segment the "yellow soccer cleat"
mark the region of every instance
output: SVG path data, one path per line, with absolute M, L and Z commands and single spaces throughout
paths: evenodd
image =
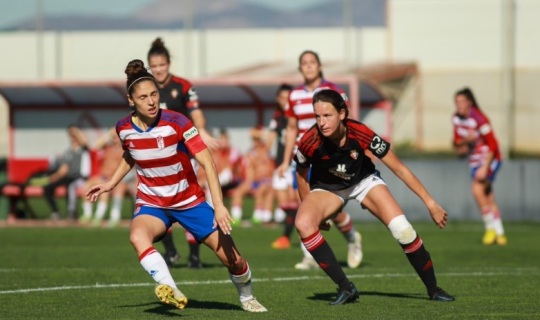
M 499 245 L 503 246 L 507 244 L 507 237 L 504 235 L 498 235 L 496 238 L 496 244 Z
M 495 231 L 491 229 L 487 229 L 482 239 L 482 243 L 485 245 L 492 245 L 496 243 L 496 240 L 497 236 Z
M 155 295 L 162 303 L 172 305 L 179 309 L 184 309 L 188 302 L 188 300 L 184 294 L 180 290 L 176 289 L 164 284 L 160 284 L 155 287 Z

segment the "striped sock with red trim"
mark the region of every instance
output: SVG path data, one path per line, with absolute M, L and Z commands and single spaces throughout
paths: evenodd
M 432 261 L 429 253 L 424 247 L 422 239 L 417 235 L 415 239 L 410 244 L 401 245 L 409 261 L 424 284 L 429 292 L 431 292 L 437 288 L 437 281 L 436 279 Z
M 347 278 L 342 268 L 336 258 L 331 248 L 322 235 L 319 230 L 305 238 L 301 239 L 307 250 L 308 250 L 315 260 L 323 270 L 340 288 L 348 286 L 350 282 Z
M 141 265 L 156 282 L 160 284 L 164 284 L 168 285 L 173 288 L 177 288 L 175 283 L 172 277 L 165 261 L 161 254 L 153 247 L 149 247 L 139 256 L 139 260 Z

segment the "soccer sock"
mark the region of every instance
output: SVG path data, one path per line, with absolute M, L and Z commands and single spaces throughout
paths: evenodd
M 239 272 L 233 272 L 229 269 L 230 278 L 233 283 L 237 289 L 242 303 L 249 300 L 253 298 L 252 292 L 251 277 L 251 271 L 246 260 L 243 269 Z
M 413 242 L 405 245 L 401 244 L 401 246 L 407 257 L 409 261 L 424 284 L 429 294 L 437 289 L 437 281 L 436 279 L 432 261 L 429 253 L 424 247 L 422 239 L 417 235 Z
M 497 235 L 504 235 L 504 229 L 503 227 L 501 215 L 499 210 L 495 208 L 492 212 L 493 214 L 493 220 L 492 225 Z
M 267 223 L 271 222 L 272 218 L 272 214 L 271 210 L 267 209 L 262 209 L 261 212 L 262 222 Z
M 105 215 L 107 207 L 107 202 L 103 201 L 99 201 L 97 206 L 95 216 L 95 220 L 97 220 L 101 221 Z
M 120 220 L 121 216 L 121 209 L 123 202 L 123 197 L 121 196 L 117 196 L 113 197 L 112 205 L 110 213 L 110 221 L 116 222 Z
M 295 209 L 290 208 L 286 208 L 285 211 L 286 215 L 285 222 L 285 226 L 283 235 L 289 238 L 290 238 L 295 226 L 294 224 L 297 211 L 296 207 Z
M 286 214 L 285 210 L 281 207 L 276 207 L 274 211 L 274 218 L 273 218 L 275 222 L 279 223 L 284 222 L 285 218 L 286 218 Z
M 493 223 L 494 219 L 494 215 L 490 207 L 483 207 L 481 210 L 482 218 L 484 222 L 485 228 L 487 230 L 492 229 L 490 230 L 494 229 Z
M 329 245 L 325 240 L 320 231 L 317 231 L 309 236 L 302 239 L 302 242 L 313 257 L 326 274 L 341 288 L 348 287 L 350 282 L 347 278 L 343 270 L 339 264 L 332 250 Z
M 164 236 L 161 240 L 164 246 L 165 250 L 165 255 L 168 256 L 173 256 L 177 254 L 178 253 L 173 241 L 172 230 L 173 229 L 169 228 Z
M 345 217 L 345 219 L 341 222 L 336 225 L 339 230 L 343 235 L 347 241 L 349 243 L 353 243 L 355 240 L 355 229 L 351 218 L 349 214 L 345 212 L 344 211 Z
M 90 219 L 91 219 L 92 215 L 92 203 L 89 201 L 84 201 L 83 204 L 83 218 Z
M 173 288 L 177 288 L 164 259 L 154 247 L 150 247 L 142 253 L 139 257 L 140 264 L 141 264 L 145 271 L 147 271 L 154 280 L 155 281 L 160 284 L 165 284 Z
M 242 209 L 240 206 L 236 206 L 236 205 L 231 207 L 231 215 L 234 221 L 241 221 L 242 217 L 243 214 Z
M 199 260 L 200 245 L 199 244 L 191 233 L 187 231 L 185 231 L 185 233 L 189 248 L 189 257 L 190 261 L 192 259 Z

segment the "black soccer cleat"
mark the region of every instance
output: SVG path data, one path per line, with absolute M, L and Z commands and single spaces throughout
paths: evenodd
M 338 289 L 337 297 L 334 301 L 329 304 L 333 305 L 340 305 L 356 301 L 359 297 L 359 292 L 358 290 L 352 282 L 350 282 L 348 287 Z
M 429 294 L 429 299 L 434 301 L 449 302 L 453 301 L 456 299 L 451 295 L 449 294 L 441 288 L 437 287 L 433 292 Z
M 201 262 L 199 257 L 197 256 L 191 255 L 189 258 L 188 262 L 187 267 L 193 269 L 199 269 L 203 268 L 202 262 Z
M 178 263 L 180 259 L 180 255 L 177 253 L 173 253 L 166 252 L 164 255 L 163 253 L 163 257 L 168 267 L 175 267 Z

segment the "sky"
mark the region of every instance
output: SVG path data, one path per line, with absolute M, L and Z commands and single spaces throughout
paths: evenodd
M 39 3 L 41 3 L 44 13 L 48 15 L 57 15 L 69 13 L 81 13 L 99 14 L 114 17 L 124 17 L 155 1 L 153 0 L 0 0 L 0 29 L 9 27 L 17 22 L 35 17 Z M 329 0 L 241 0 L 242 2 L 256 4 L 270 8 L 295 11 L 316 4 L 327 2 Z M 218 1 L 228 1 L 226 0 L 215 0 Z

